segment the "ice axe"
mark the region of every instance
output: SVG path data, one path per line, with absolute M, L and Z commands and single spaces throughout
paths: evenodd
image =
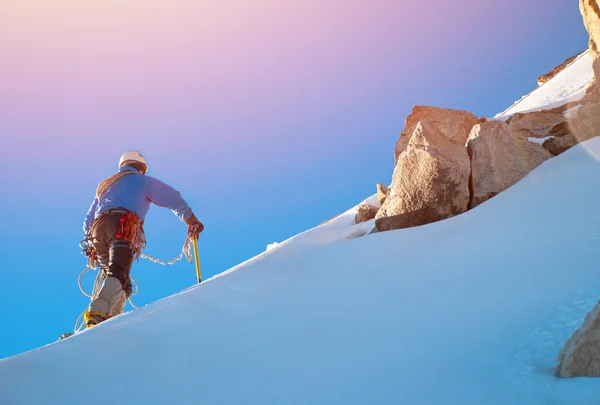
M 201 278 L 200 267 L 198 251 L 197 244 L 198 236 L 195 234 L 192 238 L 194 250 L 195 259 L 196 271 L 197 275 L 198 283 L 201 283 Z

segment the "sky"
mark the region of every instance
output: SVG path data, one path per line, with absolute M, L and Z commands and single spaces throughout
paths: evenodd
M 468 110 L 478 116 L 493 116 L 536 87 L 536 78 L 587 47 L 588 37 L 576 2 L 507 0 L 502 3 L 474 0 L 417 2 L 364 0 L 340 1 L 222 0 L 214 3 L 188 0 L 154 1 L 0 0 L 0 275 L 0 359 L 55 341 L 63 332 L 72 331 L 76 319 L 90 302 L 77 287 L 77 277 L 87 264 L 78 244 L 83 237 L 82 223 L 98 183 L 117 169 L 118 158 L 125 150 L 139 150 L 149 160 L 149 174 L 177 188 L 206 227 L 198 244 L 202 275 L 204 280 L 264 251 L 269 243 L 279 242 L 339 214 L 375 192 L 376 183 L 390 184 L 393 168 L 393 149 L 409 112 L 417 104 Z M 173 294 L 196 283 L 195 267 L 185 259 L 170 267 L 139 259 L 131 273 L 142 289 L 132 299 L 138 307 Z M 168 209 L 152 206 L 146 220 L 148 243 L 145 253 L 164 260 L 179 255 L 187 229 Z M 90 292 L 94 272 L 82 280 Z

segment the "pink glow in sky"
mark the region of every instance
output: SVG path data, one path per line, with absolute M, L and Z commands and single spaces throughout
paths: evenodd
M 114 129 L 145 120 L 163 123 L 173 121 L 176 116 L 194 116 L 226 119 L 233 110 L 240 121 L 263 118 L 268 114 L 300 114 L 306 118 L 319 114 L 328 103 L 351 103 L 372 85 L 366 78 L 386 72 L 400 52 L 407 55 L 398 76 L 414 71 L 417 65 L 433 60 L 441 50 L 436 48 L 437 36 L 447 31 L 457 37 L 469 31 L 453 23 L 453 14 L 465 13 L 440 1 L 435 14 L 411 1 L 256 1 L 226 0 L 217 2 L 181 0 L 169 1 L 84 1 L 4 1 L 0 13 L 0 52 L 3 56 L 0 72 L 3 79 L 0 104 L 9 123 L 21 125 L 33 115 L 53 126 L 75 122 L 112 127 L 107 136 L 119 137 L 124 134 Z M 472 17 L 485 11 L 483 7 L 471 8 Z M 253 136 L 240 132 L 235 139 Z M 67 139 L 76 136 L 65 131 Z M 33 133 L 39 123 L 29 128 Z

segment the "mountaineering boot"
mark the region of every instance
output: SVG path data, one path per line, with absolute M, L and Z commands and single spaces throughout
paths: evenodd
M 84 320 L 86 327 L 87 328 L 85 329 L 90 328 L 107 319 L 109 318 L 106 314 L 102 313 L 87 311 L 84 314 Z
M 116 301 L 109 314 L 109 317 L 113 317 L 118 315 L 122 313 L 123 312 L 126 305 L 127 299 L 126 293 L 125 291 L 121 291 L 118 297 L 118 300 Z
M 86 326 L 88 328 L 106 320 L 113 316 L 119 315 L 125 305 L 126 299 L 125 292 L 122 287 L 121 283 L 116 277 L 108 277 L 101 288 L 97 297 L 93 299 L 84 315 Z

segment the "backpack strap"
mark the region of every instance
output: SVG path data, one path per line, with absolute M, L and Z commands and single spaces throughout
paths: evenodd
M 138 172 L 130 171 L 123 171 L 125 172 L 120 172 L 113 175 L 107 178 L 101 182 L 97 188 L 96 193 L 96 197 L 99 199 L 106 191 L 112 185 L 123 177 L 130 174 L 135 174 Z

